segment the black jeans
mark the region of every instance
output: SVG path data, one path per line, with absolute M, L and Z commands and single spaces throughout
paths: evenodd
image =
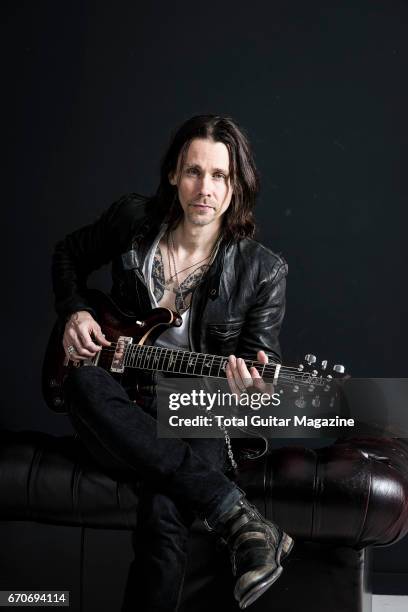
M 106 371 L 97 367 L 83 367 L 72 370 L 66 382 L 65 391 L 71 422 L 85 445 L 102 468 L 126 478 L 135 478 L 142 481 L 137 531 L 134 535 L 135 559 L 130 569 L 122 611 L 141 609 L 147 612 L 175 612 L 181 593 L 186 561 L 187 542 L 190 528 L 195 516 L 214 522 L 241 497 L 242 493 L 223 472 L 225 465 L 225 444 L 223 439 L 192 439 L 188 441 L 168 438 L 156 438 L 155 399 L 144 398 L 146 403 L 143 408 L 132 402 L 123 387 Z

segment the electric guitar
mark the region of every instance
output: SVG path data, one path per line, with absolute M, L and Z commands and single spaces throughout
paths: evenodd
M 97 314 L 97 320 L 106 338 L 111 342 L 110 346 L 102 348 L 93 358 L 75 361 L 67 358 L 62 343 L 64 327 L 59 321 L 54 326 L 47 347 L 43 367 L 42 385 L 44 398 L 49 408 L 55 412 L 65 413 L 63 384 L 71 368 L 98 366 L 104 368 L 128 388 L 133 387 L 137 398 L 138 371 L 156 371 L 179 375 L 219 378 L 226 378 L 225 369 L 229 359 L 225 356 L 206 354 L 184 350 L 154 346 L 154 342 L 165 329 L 183 324 L 181 316 L 170 309 L 161 307 L 153 309 L 147 318 L 142 321 L 121 311 L 111 298 L 98 291 L 90 291 L 91 304 Z M 276 363 L 261 364 L 255 360 L 245 360 L 247 367 L 255 366 L 262 377 L 283 393 L 284 388 L 289 388 L 294 397 L 295 404 L 300 408 L 304 407 L 305 394 L 312 394 L 312 403 L 316 408 L 322 396 L 330 391 L 333 379 L 344 374 L 344 365 L 334 365 L 331 373 L 327 374 L 327 361 L 322 362 L 320 372 L 316 369 L 316 356 L 309 354 L 305 358 L 305 363 L 294 367 L 289 367 Z

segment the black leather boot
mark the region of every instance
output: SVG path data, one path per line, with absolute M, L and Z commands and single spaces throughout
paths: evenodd
M 241 609 L 245 609 L 266 591 L 278 578 L 283 570 L 281 562 L 289 553 L 293 546 L 293 539 L 278 526 L 266 520 L 253 505 L 243 496 L 229 511 L 222 515 L 216 524 L 210 525 L 205 521 L 207 528 L 216 532 L 226 544 L 229 550 L 233 573 L 237 578 L 234 590 L 234 595 Z

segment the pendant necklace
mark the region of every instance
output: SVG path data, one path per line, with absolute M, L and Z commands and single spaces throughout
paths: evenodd
M 165 286 L 168 286 L 173 278 L 176 278 L 176 281 L 180 295 L 182 303 L 182 309 L 187 311 L 187 309 L 180 283 L 178 274 L 186 270 L 194 267 L 210 258 L 209 266 L 211 264 L 217 248 L 221 238 L 221 235 L 215 243 L 209 255 L 201 260 L 181 270 L 177 271 L 176 266 L 174 253 L 175 247 L 173 233 L 169 233 L 167 237 L 168 260 L 170 275 L 172 271 L 171 268 L 170 255 L 172 260 L 174 272 L 165 282 Z M 201 276 L 199 280 L 201 282 L 205 272 L 203 269 Z M 171 240 L 171 248 L 170 245 L 170 238 Z

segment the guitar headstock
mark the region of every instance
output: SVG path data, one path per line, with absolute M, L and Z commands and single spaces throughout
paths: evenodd
M 345 366 L 341 364 L 334 364 L 330 369 L 329 366 L 328 360 L 322 360 L 319 366 L 317 366 L 317 357 L 312 354 L 306 354 L 304 359 L 306 366 L 301 363 L 298 367 L 298 371 L 307 373 L 313 378 L 319 379 L 320 385 L 325 379 L 328 385 L 333 379 L 337 379 L 345 377 Z
M 305 354 L 304 363 L 300 363 L 297 367 L 287 369 L 280 378 L 281 383 L 285 381 L 284 389 L 279 392 L 289 394 L 294 399 L 296 407 L 301 408 L 306 407 L 309 401 L 314 408 L 320 407 L 322 400 L 326 404 L 332 405 L 336 398 L 336 383 L 341 379 L 347 378 L 345 371 L 345 366 L 341 364 L 336 364 L 329 366 L 328 360 L 322 360 L 319 365 L 316 355 L 310 354 Z

